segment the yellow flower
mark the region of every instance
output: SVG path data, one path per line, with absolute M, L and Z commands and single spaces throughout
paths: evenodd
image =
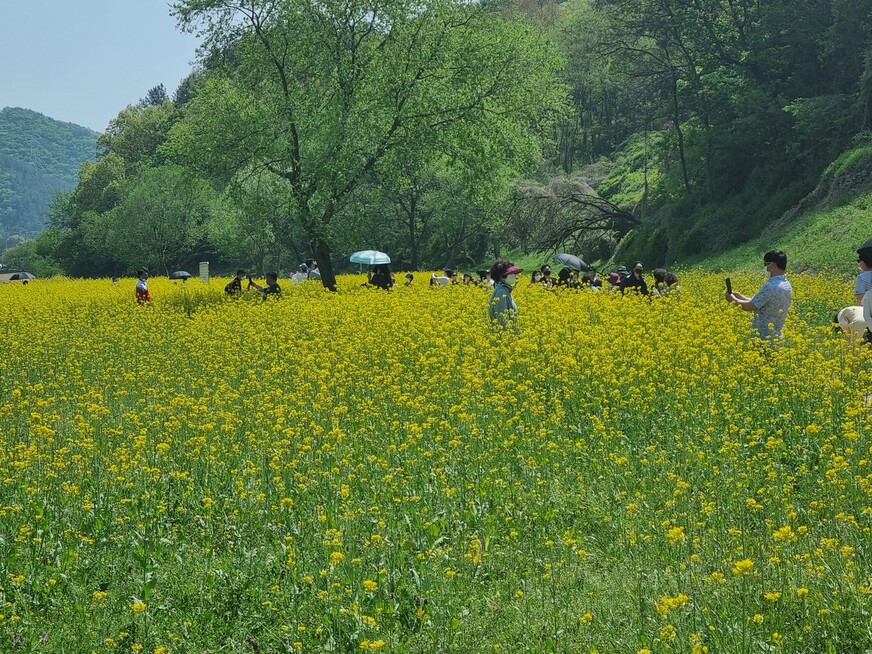
M 808 588 L 802 587 L 796 589 L 796 593 L 797 597 L 803 598 L 803 597 L 807 596 L 809 592 Z
M 786 525 L 773 532 L 773 536 L 776 541 L 788 542 L 789 541 L 795 540 L 796 536 L 792 529 L 790 525 Z
M 744 559 L 736 562 L 732 570 L 734 575 L 739 575 L 746 574 L 750 573 L 754 566 L 753 560 L 749 559 Z
M 366 579 L 368 580 L 364 580 L 363 585 L 364 590 L 368 592 L 374 592 L 378 590 L 379 586 L 377 582 L 372 580 Z
M 677 526 L 669 529 L 666 533 L 667 539 L 670 544 L 675 544 L 686 541 L 687 537 L 685 533 L 685 528 L 682 526 Z
M 593 619 L 592 613 L 588 612 L 580 616 L 579 620 L 582 625 L 586 625 L 591 623 Z
M 345 558 L 344 554 L 338 551 L 333 551 L 329 557 L 329 561 L 331 566 L 335 566 L 342 562 Z
M 667 624 L 660 629 L 659 634 L 659 639 L 662 641 L 670 641 L 676 638 L 677 633 L 673 625 Z
M 103 591 L 94 591 L 92 594 L 92 600 L 97 601 L 99 601 L 105 599 L 108 595 L 108 593 Z
M 655 609 L 659 615 L 665 616 L 672 610 L 685 604 L 691 599 L 688 595 L 682 593 L 674 597 L 666 596 L 662 596 L 658 601 L 655 607 Z
M 139 613 L 145 611 L 147 607 L 146 603 L 140 601 L 136 601 L 130 605 L 131 610 L 135 613 Z

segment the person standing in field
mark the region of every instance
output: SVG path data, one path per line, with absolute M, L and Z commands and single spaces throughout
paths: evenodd
M 780 340 L 782 336 L 782 329 L 792 301 L 792 287 L 786 277 L 787 255 L 781 250 L 771 250 L 764 254 L 764 266 L 769 275 L 769 279 L 753 297 L 749 298 L 737 292 L 726 292 L 726 301 L 736 303 L 742 310 L 755 313 L 751 326 L 762 340 Z
M 862 248 L 857 251 L 858 257 L 857 262 L 861 272 L 856 277 L 854 290 L 855 298 L 855 305 L 859 306 L 862 305 L 864 295 L 872 289 L 872 248 Z
M 518 311 L 517 306 L 512 296 L 512 290 L 517 280 L 517 275 L 524 271 L 512 262 L 504 260 L 498 260 L 491 267 L 490 274 L 495 283 L 488 305 L 488 316 L 492 323 L 505 327 L 513 323 Z
M 307 267 L 307 279 L 312 280 L 321 280 L 321 276 L 317 261 L 314 259 L 307 259 L 305 263 Z
M 135 289 L 136 299 L 137 303 L 141 305 L 152 302 L 152 298 L 147 282 L 149 275 L 147 271 L 143 269 L 138 269 L 137 274 L 138 278 Z

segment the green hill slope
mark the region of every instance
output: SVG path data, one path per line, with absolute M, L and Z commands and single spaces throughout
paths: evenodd
M 847 275 L 856 274 L 856 248 L 872 236 L 872 192 L 852 199 L 838 206 L 819 208 L 789 222 L 779 223 L 759 237 L 732 250 L 692 262 L 708 270 L 755 270 L 762 267 L 762 254 L 769 249 L 780 249 L 788 253 L 790 270 L 831 270 Z
M 872 236 L 872 144 L 863 143 L 841 154 L 824 172 L 815 190 L 796 207 L 764 230 L 760 236 L 735 248 L 717 255 L 703 257 L 694 262 L 709 270 L 759 269 L 762 261 L 762 253 L 770 249 L 780 249 L 787 252 L 791 270 L 831 270 L 847 275 L 857 274 L 855 250 Z
M 0 231 L 7 235 L 22 235 L 31 237 L 44 226 L 46 213 L 55 192 L 75 187 L 78 171 L 82 163 L 95 158 L 97 133 L 75 124 L 60 122 L 26 109 L 6 107 L 0 113 Z

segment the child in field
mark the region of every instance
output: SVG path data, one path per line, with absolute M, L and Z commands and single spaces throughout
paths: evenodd
M 137 281 L 135 290 L 137 303 L 141 305 L 152 302 L 152 297 L 147 282 L 149 275 L 147 271 L 141 268 L 137 273 L 138 280 Z
M 239 297 L 242 293 L 242 279 L 245 277 L 246 271 L 242 269 L 238 269 L 235 276 L 225 287 L 225 293 L 231 296 Z

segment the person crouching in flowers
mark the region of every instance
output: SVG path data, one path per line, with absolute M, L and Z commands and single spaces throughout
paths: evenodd
M 491 267 L 490 274 L 495 283 L 494 289 L 488 304 L 488 315 L 492 323 L 505 327 L 511 324 L 517 316 L 517 306 L 512 296 L 512 289 L 517 280 L 517 275 L 524 270 L 516 266 L 510 261 L 498 260 Z

